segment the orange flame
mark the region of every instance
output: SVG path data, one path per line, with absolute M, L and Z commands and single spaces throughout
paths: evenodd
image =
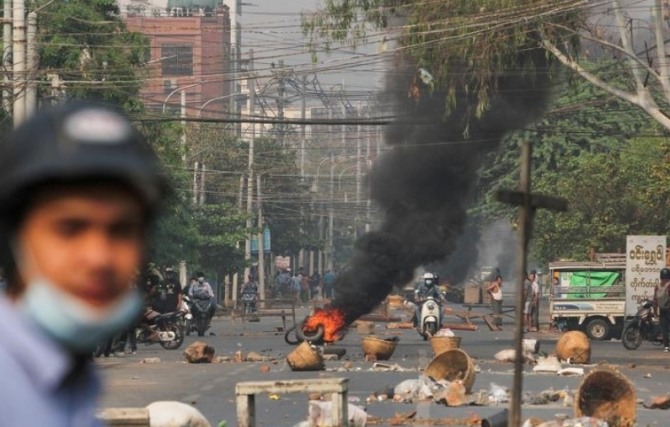
M 316 309 L 314 314 L 305 319 L 303 330 L 306 332 L 316 332 L 319 326 L 323 326 L 324 330 L 323 340 L 326 342 L 334 342 L 340 338 L 339 333 L 346 327 L 345 317 L 344 313 L 340 310 L 336 308 L 326 308 L 322 309 Z

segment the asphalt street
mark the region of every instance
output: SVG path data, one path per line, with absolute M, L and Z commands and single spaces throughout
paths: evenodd
M 360 343 L 362 338 L 354 328 L 335 346 L 347 349 L 347 355 L 340 361 L 326 361 L 326 370 L 319 372 L 292 372 L 285 362 L 285 356 L 294 348 L 284 342 L 280 319 L 275 317 L 263 318 L 257 323 L 250 323 L 228 317 L 214 318 L 212 330 L 216 335 L 199 338 L 216 349 L 216 355 L 233 357 L 238 350 L 246 353 L 253 351 L 272 360 L 267 362 L 230 362 L 207 364 L 189 364 L 184 361 L 182 351 L 189 344 L 199 339 L 195 336 L 188 336 L 183 346 L 175 351 L 165 350 L 156 345 L 140 347 L 137 354 L 98 359 L 106 388 L 100 407 L 140 407 L 159 400 L 175 400 L 191 404 L 198 408 L 214 426 L 225 419 L 228 427 L 237 425 L 235 405 L 235 384 L 242 381 L 277 380 L 336 377 L 349 378 L 349 402 L 365 408 L 370 415 L 387 420 L 396 414 L 417 411 L 417 417 L 438 419 L 447 417 L 465 420 L 474 414 L 484 417 L 500 411 L 507 405 L 479 407 L 471 406 L 454 408 L 432 403 L 409 404 L 390 402 L 366 402 L 367 397 L 386 386 L 394 386 L 403 380 L 417 378 L 433 357 L 431 347 L 413 330 L 388 330 L 385 323 L 377 323 L 375 333 L 380 336 L 399 336 L 399 343 L 388 364 L 400 366 L 400 371 L 377 371 L 372 369 L 373 363 L 364 361 Z M 615 365 L 635 387 L 639 402 L 646 401 L 652 396 L 666 394 L 670 380 L 670 354 L 663 353 L 662 349 L 645 342 L 637 351 L 627 351 L 619 341 L 592 342 L 592 365 L 584 366 L 586 373 L 603 364 Z M 454 331 L 462 339 L 461 348 L 474 358 L 478 367 L 473 392 L 489 389 L 492 382 L 510 388 L 513 382 L 512 363 L 495 362 L 494 355 L 501 350 L 511 348 L 513 337 L 511 319 L 507 318 L 508 323 L 502 332 L 492 332 L 481 322 L 473 322 L 479 326 L 478 331 Z M 302 394 L 286 394 L 273 401 L 268 395 L 257 396 L 257 425 L 272 427 L 292 426 L 307 417 L 307 396 Z M 534 395 L 550 388 L 576 390 L 584 377 L 561 377 L 554 374 L 532 373 L 532 366 L 525 366 L 523 393 Z M 572 416 L 572 409 L 556 402 L 548 405 L 523 405 L 523 418 L 534 416 L 547 421 L 561 415 Z M 667 411 L 647 409 L 639 404 L 637 410 L 638 426 L 667 426 Z M 559 335 L 545 332 L 527 334 L 527 338 L 538 338 L 541 343 L 540 350 L 552 353 Z M 144 358 L 158 357 L 162 362 L 154 364 L 140 363 Z M 298 319 L 302 319 L 309 312 L 306 308 L 298 311 Z M 451 323 L 460 321 L 455 317 L 448 317 L 445 321 Z M 270 366 L 270 372 L 262 372 L 261 365 Z

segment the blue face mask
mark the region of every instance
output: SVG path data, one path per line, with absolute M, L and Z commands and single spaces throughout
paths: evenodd
M 54 340 L 75 353 L 86 353 L 92 351 L 98 345 L 129 326 L 136 320 L 142 305 L 142 300 L 137 289 L 131 289 L 119 299 L 107 307 L 99 309 L 94 309 L 78 301 L 57 288 L 46 280 L 42 279 L 29 284 L 20 303 L 22 309 L 35 324 Z

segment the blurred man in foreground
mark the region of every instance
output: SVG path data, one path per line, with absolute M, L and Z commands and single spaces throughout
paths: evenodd
M 0 298 L 0 363 L 3 368 L 3 381 L 0 387 L 0 426 L 65 427 L 98 425 L 93 415 L 100 387 L 89 358 L 96 345 L 128 327 L 138 316 L 142 303 L 140 293 L 130 286 L 143 261 L 147 235 L 165 188 L 158 159 L 123 115 L 107 107 L 80 103 L 61 106 L 38 113 L 21 126 L 0 147 L 0 260 L 7 276 L 7 295 Z

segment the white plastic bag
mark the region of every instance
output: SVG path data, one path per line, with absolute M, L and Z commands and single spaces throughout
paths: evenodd
M 337 427 L 332 425 L 332 402 L 324 401 L 310 401 L 309 404 L 308 427 Z M 351 427 L 366 427 L 367 423 L 367 413 L 359 406 L 348 404 L 348 411 L 349 425 Z
M 489 389 L 489 397 L 490 401 L 494 404 L 504 403 L 509 401 L 509 396 L 507 390 L 503 387 L 497 384 L 492 382 Z
M 439 330 L 438 330 L 435 335 L 437 337 L 454 337 L 456 336 L 452 330 L 448 328 L 443 328 Z

